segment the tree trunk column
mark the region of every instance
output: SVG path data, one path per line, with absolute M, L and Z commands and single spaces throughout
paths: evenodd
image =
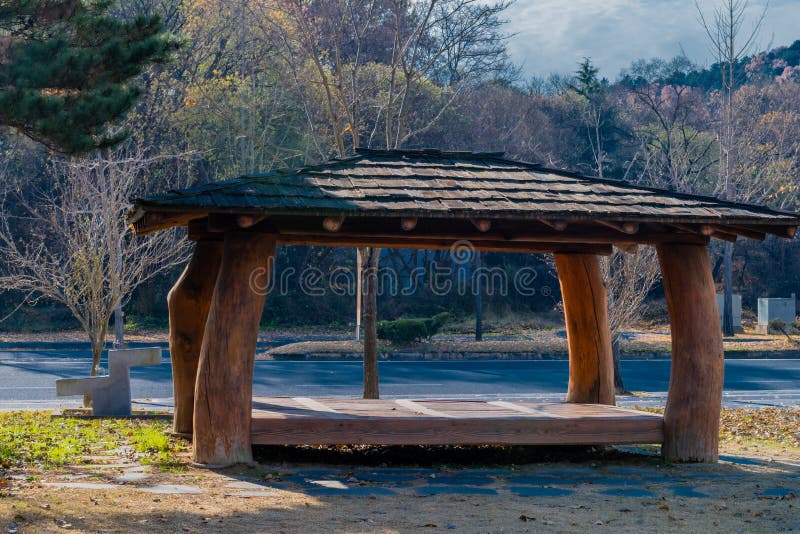
M 611 339 L 607 310 L 606 291 L 601 272 L 598 257 L 591 254 L 576 254 L 556 253 L 554 257 L 558 273 L 562 296 L 567 333 L 569 356 L 569 380 L 567 396 L 567 402 L 614 405 L 615 401 Z
M 175 432 L 190 434 L 192 430 L 195 388 L 198 364 L 203 336 L 222 255 L 222 241 L 200 241 L 195 244 L 194 254 L 180 277 L 169 293 L 167 299 L 168 303 L 170 331 L 169 340 L 174 392 L 174 422 L 173 427 Z
M 261 234 L 229 233 L 225 236 L 221 265 L 216 283 L 201 349 L 195 393 L 193 449 L 193 460 L 197 463 L 212 466 L 223 466 L 252 461 L 251 437 L 252 391 L 255 352 L 259 326 L 268 284 L 271 259 L 275 250 L 275 236 Z
M 672 359 L 669 389 L 664 417 L 665 437 L 662 453 L 668 461 L 697 462 L 717 461 L 718 456 L 718 443 L 724 368 L 724 357 L 719 314 L 716 301 L 716 291 L 706 247 L 701 245 L 665 244 L 657 247 L 667 303 L 671 321 Z
M 377 280 L 381 249 L 372 247 L 364 247 L 362 251 L 362 260 L 364 264 L 362 296 L 363 308 L 363 323 L 364 329 L 363 344 L 364 348 L 363 363 L 363 399 L 379 399 L 379 381 L 377 335 Z

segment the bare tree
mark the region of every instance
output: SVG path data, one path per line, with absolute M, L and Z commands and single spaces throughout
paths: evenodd
M 508 67 L 499 15 L 509 6 L 508 2 L 486 5 L 476 0 L 425 0 L 414 2 L 403 0 L 328 0 L 311 4 L 298 0 L 280 0 L 272 5 L 253 12 L 263 21 L 264 39 L 278 39 L 282 45 L 284 61 L 292 82 L 304 102 L 312 137 L 322 157 L 333 151 L 340 158 L 362 146 L 379 146 L 386 149 L 399 149 L 433 128 L 462 92 L 478 79 Z M 377 309 L 376 273 L 381 251 L 377 248 L 363 248 L 356 252 L 361 258 L 363 288 L 357 288 L 363 300 L 365 395 L 378 394 L 376 321 L 368 315 Z M 332 149 L 327 149 L 319 133 L 329 133 Z M 270 16 L 271 9 L 279 16 Z
M 738 112 L 736 116 L 736 129 L 739 133 L 735 139 L 736 166 L 732 175 L 732 189 L 738 201 L 768 204 L 780 209 L 792 209 L 798 200 L 797 172 L 800 161 L 800 111 L 797 103 L 800 98 L 800 85 L 794 82 L 779 82 L 762 87 L 747 85 L 741 87 L 734 96 L 734 102 Z
M 719 64 L 721 79 L 721 99 L 718 135 L 720 155 L 718 193 L 728 200 L 735 200 L 733 184 L 737 155 L 735 148 L 738 134 L 736 126 L 736 108 L 734 98 L 740 80 L 737 70 L 741 61 L 753 50 L 760 29 L 766 15 L 767 5 L 748 32 L 743 28 L 749 4 L 748 0 L 720 0 L 711 16 L 707 17 L 699 3 L 695 3 L 701 23 L 706 33 L 711 50 Z M 724 300 L 722 321 L 723 335 L 730 336 L 734 335 L 732 301 L 732 273 L 733 243 L 727 241 L 724 247 Z
M 160 232 L 144 238 L 135 238 L 125 222 L 133 197 L 145 193 L 149 188 L 151 166 L 169 156 L 148 156 L 146 150 L 135 145 L 117 149 L 108 157 L 97 155 L 81 159 L 54 159 L 50 164 L 52 179 L 46 188 L 32 193 L 10 179 L 4 192 L 0 212 L 0 254 L 5 260 L 4 272 L 0 276 L 0 283 L 5 289 L 21 291 L 32 301 L 43 298 L 59 302 L 69 309 L 89 338 L 92 348 L 91 376 L 98 374 L 109 322 L 115 307 L 126 303 L 135 288 L 158 274 L 183 262 L 188 256 L 188 243 L 178 231 Z M 160 181 L 154 186 L 160 189 L 165 185 Z
M 669 62 L 655 60 L 650 62 L 637 62 L 625 73 L 629 82 L 627 90 L 629 101 L 627 107 L 632 124 L 631 130 L 640 147 L 637 155 L 642 168 L 641 177 L 653 185 L 681 192 L 695 193 L 709 189 L 705 181 L 708 171 L 717 161 L 714 149 L 716 142 L 714 136 L 705 131 L 705 125 L 711 120 L 709 107 L 705 103 L 703 94 L 699 89 L 683 85 L 660 82 L 693 67 L 686 58 L 678 57 Z
M 627 327 L 640 316 L 642 305 L 653 286 L 660 278 L 657 254 L 653 247 L 639 247 L 634 254 L 622 253 L 616 249 L 612 255 L 602 259 L 601 264 L 607 292 L 608 312 L 612 343 L 615 388 L 617 395 L 626 393 L 620 369 L 620 336 L 623 328 Z

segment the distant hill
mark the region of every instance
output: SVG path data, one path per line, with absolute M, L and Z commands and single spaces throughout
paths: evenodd
M 716 63 L 704 69 L 699 69 L 686 58 L 679 57 L 669 61 L 660 60 L 638 61 L 623 73 L 621 82 L 629 84 L 656 82 L 683 85 L 708 89 L 720 88 L 722 82 L 720 64 Z M 796 40 L 791 45 L 776 47 L 766 52 L 744 58 L 735 66 L 735 73 L 739 83 L 761 79 L 772 79 L 782 75 L 787 67 L 798 67 L 800 63 L 800 40 Z

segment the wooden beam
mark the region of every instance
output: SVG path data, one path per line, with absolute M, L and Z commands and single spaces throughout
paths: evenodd
M 724 366 L 724 356 L 719 314 L 716 299 L 716 289 L 706 248 L 696 245 L 663 244 L 657 247 L 666 299 L 671 321 L 672 357 L 669 387 L 664 418 L 665 436 L 662 454 L 669 462 L 708 462 L 717 460 Z
M 716 225 L 704 224 L 695 226 L 675 223 L 675 224 L 668 225 L 680 230 L 691 233 L 695 233 L 706 236 L 711 236 L 730 241 L 735 241 L 737 235 L 758 240 L 763 240 L 766 234 L 762 231 L 736 225 Z
M 621 223 L 613 221 L 608 221 L 599 219 L 595 221 L 601 225 L 611 228 L 623 233 L 630 235 L 636 234 L 639 230 L 639 223 L 633 222 L 625 222 Z
M 737 225 L 727 225 L 719 227 L 721 231 L 733 233 L 740 236 L 760 241 L 764 240 L 766 236 L 766 232 L 762 229 L 756 230 L 750 228 Z
M 709 238 L 695 234 L 677 235 L 671 232 L 641 232 L 631 235 L 615 231 L 593 230 L 589 228 L 584 232 L 566 233 L 555 233 L 550 231 L 509 233 L 492 230 L 486 233 L 474 232 L 440 231 L 422 230 L 418 227 L 413 235 L 406 235 L 396 232 L 386 231 L 381 228 L 354 228 L 348 225 L 346 231 L 336 233 L 335 239 L 340 239 L 344 242 L 343 246 L 351 246 L 351 242 L 372 241 L 411 241 L 424 239 L 457 241 L 462 240 L 476 241 L 485 240 L 510 243 L 517 242 L 574 243 L 593 243 L 597 244 L 628 243 L 653 244 L 664 242 L 682 242 L 694 244 L 708 244 Z M 320 234 L 316 231 L 305 228 L 293 228 L 275 223 L 275 227 L 282 236 L 308 237 Z
M 706 236 L 710 236 L 713 234 L 714 230 L 713 226 L 706 224 L 694 225 L 674 223 L 666 226 L 675 228 L 684 232 Z
M 259 322 L 262 314 L 269 274 L 269 265 L 275 249 L 275 237 L 270 235 L 241 232 L 228 232 L 225 237 L 220 268 L 208 317 L 200 355 L 195 394 L 192 460 L 197 463 L 213 467 L 252 462 L 251 437 L 251 411 L 254 362 Z
M 203 337 L 222 255 L 222 241 L 200 241 L 195 244 L 194 253 L 182 274 L 167 296 L 169 315 L 169 341 L 174 393 L 174 409 L 173 428 L 176 433 L 191 434 L 193 426 L 194 398 L 198 365 Z
M 749 232 L 754 232 L 758 234 L 769 234 L 784 238 L 790 239 L 794 238 L 797 227 L 789 225 L 785 226 L 737 224 L 732 225 L 726 225 L 724 227 L 736 229 L 738 234 L 739 229 Z M 748 237 L 748 234 L 742 233 L 743 236 Z M 755 239 L 759 238 L 753 237 Z
M 479 232 L 484 233 L 488 232 L 491 228 L 492 224 L 491 220 L 485 219 L 470 219 L 470 221 L 475 227 Z
M 212 213 L 208 215 L 207 222 L 207 226 L 206 230 L 210 233 L 218 233 L 223 234 L 229 231 L 234 231 L 238 229 L 237 218 L 236 216 L 227 214 Z
M 538 221 L 558 231 L 564 231 L 567 227 L 569 223 L 565 220 L 557 220 L 539 219 Z
M 149 211 L 144 214 L 140 220 L 130 225 L 138 237 L 161 230 L 170 228 L 176 226 L 184 226 L 197 219 L 202 219 L 208 215 L 204 213 L 189 213 L 155 212 Z
M 338 232 L 341 228 L 344 222 L 345 218 L 343 217 L 326 217 L 323 221 L 322 225 L 324 229 L 330 232 Z
M 404 231 L 412 231 L 417 226 L 418 218 L 402 218 L 400 223 L 401 227 Z
M 554 256 L 560 284 L 567 332 L 569 356 L 569 381 L 566 402 L 615 405 L 615 398 L 611 336 L 607 313 L 606 291 L 597 256 L 588 254 L 570 254 L 556 253 Z
M 791 239 L 795 236 L 797 228 L 796 226 L 766 226 L 762 228 L 767 232 L 776 236 Z
M 719 229 L 715 227 L 711 235 L 712 237 L 733 243 L 737 241 L 738 235 L 724 231 Z
M 383 237 L 361 236 L 354 237 L 330 234 L 303 235 L 299 234 L 278 234 L 277 239 L 280 244 L 291 245 L 317 245 L 326 246 L 399 248 L 431 250 L 448 250 L 460 239 L 434 239 L 422 237 Z M 542 253 L 550 253 L 558 251 L 604 255 L 609 255 L 613 252 L 611 243 L 582 243 L 564 242 L 556 243 L 515 241 L 511 242 L 486 239 L 473 239 L 469 241 L 476 250 L 503 252 Z

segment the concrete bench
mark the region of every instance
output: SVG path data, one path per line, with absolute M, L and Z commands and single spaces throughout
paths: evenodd
M 66 396 L 90 394 L 92 399 L 93 416 L 131 416 L 130 367 L 159 365 L 161 361 L 161 349 L 157 348 L 134 349 L 108 350 L 109 373 L 105 376 L 62 379 L 56 380 L 56 391 L 58 396 Z

